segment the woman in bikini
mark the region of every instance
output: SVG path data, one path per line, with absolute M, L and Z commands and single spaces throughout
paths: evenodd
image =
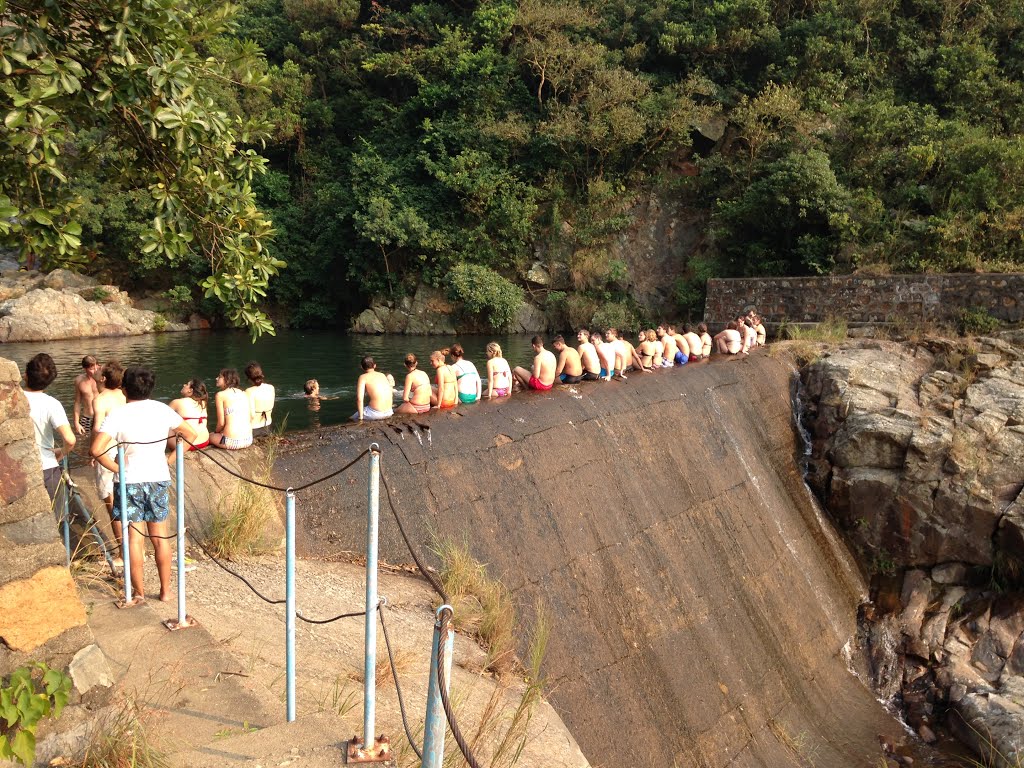
M 503 397 L 510 397 L 512 393 L 512 375 L 509 363 L 503 358 L 501 346 L 495 342 L 489 342 L 486 347 L 488 382 L 488 398 Z
M 437 388 L 432 388 L 431 405 L 443 409 L 454 408 L 458 401 L 456 376 L 449 366 L 444 363 L 449 350 L 435 350 L 430 357 L 431 363 L 437 371 Z
M 405 381 L 402 397 L 403 402 L 395 409 L 395 413 L 406 414 L 420 414 L 428 412 L 431 406 L 431 387 L 429 377 L 427 373 L 418 369 L 418 358 L 411 353 L 405 356 L 404 363 L 408 371 Z
M 194 428 L 196 432 L 196 441 L 187 449 L 191 451 L 200 450 L 207 447 L 210 441 L 210 435 L 207 424 L 208 420 L 207 412 L 208 392 L 204 382 L 196 377 L 184 383 L 180 390 L 181 398 L 170 401 L 169 406 Z M 175 438 L 169 438 L 168 442 L 169 448 L 174 448 Z
M 247 365 L 245 371 L 246 376 L 253 385 L 244 391 L 250 402 L 250 417 L 253 435 L 260 436 L 269 434 L 272 421 L 272 411 L 274 406 L 276 395 L 275 389 L 272 385 L 265 383 L 265 376 L 259 363 L 254 361 Z
M 217 430 L 210 434 L 210 444 L 222 449 L 233 450 L 243 449 L 250 446 L 253 440 L 249 398 L 239 387 L 240 380 L 237 371 L 233 369 L 222 369 L 215 380 L 219 390 L 215 398 L 215 404 L 217 416 Z
M 464 350 L 460 343 L 454 343 L 449 351 L 455 363 L 450 366 L 456 376 L 459 402 L 466 404 L 476 403 L 480 398 L 482 393 L 482 382 L 476 367 L 471 361 L 464 359 Z

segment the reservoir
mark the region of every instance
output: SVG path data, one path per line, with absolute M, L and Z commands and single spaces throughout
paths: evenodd
M 46 391 L 63 402 L 70 420 L 72 416 L 74 377 L 80 373 L 82 356 L 92 354 L 102 363 L 116 358 L 123 365 L 146 365 L 155 372 L 157 381 L 154 397 L 165 402 L 180 396 L 181 385 L 193 376 L 204 380 L 210 392 L 209 415 L 215 423 L 213 403 L 215 377 L 221 368 L 237 368 L 244 388 L 250 385 L 243 375 L 247 362 L 255 360 L 262 365 L 267 382 L 275 386 L 278 395 L 273 416 L 274 424 L 294 430 L 346 422 L 355 411 L 356 381 L 361 371 L 359 364 L 364 355 L 373 356 L 380 371 L 393 374 L 401 390 L 406 371 L 402 361 L 407 352 L 417 354 L 419 365 L 434 381 L 434 370 L 429 361 L 430 352 L 458 341 L 466 349 L 466 358 L 475 363 L 486 383 L 486 343 L 497 340 L 512 367 L 532 365 L 531 335 L 508 335 L 447 337 L 350 335 L 340 331 L 309 331 L 280 329 L 276 336 L 264 336 L 253 344 L 246 332 L 229 330 L 171 333 L 126 337 L 108 337 L 0 345 L 0 356 L 15 361 L 23 373 L 26 361 L 39 352 L 46 352 L 54 358 L 60 375 Z M 323 398 L 318 411 L 311 411 L 303 390 L 304 383 L 312 377 L 319 381 Z

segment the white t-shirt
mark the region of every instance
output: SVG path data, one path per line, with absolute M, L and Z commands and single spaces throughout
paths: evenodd
M 183 423 L 183 419 L 166 404 L 153 400 L 132 401 L 112 411 L 104 420 L 99 432 L 113 436 L 114 443 L 148 443 L 142 444 L 125 445 L 125 483 L 134 483 L 170 481 L 170 474 L 165 455 L 166 439 L 172 431 Z M 116 460 L 116 451 L 111 449 L 110 455 Z
M 451 366 L 456 372 L 458 393 L 468 395 L 476 395 L 477 391 L 477 383 L 480 379 L 479 374 L 474 364 L 470 360 L 461 359 Z
M 40 455 L 43 470 L 54 468 L 58 466 L 54 451 L 55 434 L 60 427 L 70 425 L 64 408 L 58 400 L 44 392 L 23 391 L 30 405 L 30 417 L 35 425 L 35 436 Z
M 597 346 L 598 356 L 602 363 L 602 367 L 609 373 L 615 369 L 615 348 L 613 344 L 605 342 Z
M 751 348 L 756 347 L 757 343 L 757 333 L 756 329 L 748 325 L 744 325 L 744 335 L 745 333 L 743 351 L 747 351 Z

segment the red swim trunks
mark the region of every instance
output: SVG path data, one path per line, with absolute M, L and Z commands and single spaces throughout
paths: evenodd
M 529 388 L 534 390 L 543 391 L 547 391 L 552 389 L 553 383 L 545 385 L 538 379 L 534 376 L 531 375 L 529 382 Z

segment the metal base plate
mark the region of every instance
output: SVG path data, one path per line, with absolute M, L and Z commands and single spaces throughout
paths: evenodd
M 177 619 L 167 619 L 162 622 L 165 627 L 170 631 L 175 631 L 190 628 L 198 625 L 198 621 L 194 619 L 191 615 L 186 615 L 184 623 L 179 622 Z
M 364 749 L 362 739 L 358 737 L 354 737 L 346 743 L 345 756 L 346 765 L 371 764 L 378 766 L 387 766 L 387 768 L 395 768 L 396 764 L 394 757 L 391 751 L 390 743 L 387 737 L 382 736 L 374 740 L 373 749 Z
M 136 597 L 129 601 L 122 599 L 115 602 L 115 606 L 120 609 L 131 608 L 146 604 L 145 600 Z

